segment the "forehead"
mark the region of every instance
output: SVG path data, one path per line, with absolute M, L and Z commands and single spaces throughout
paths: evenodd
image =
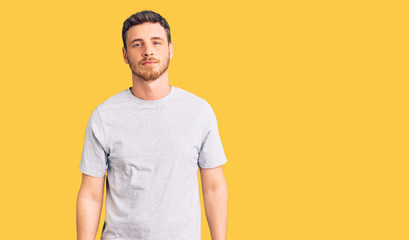
M 160 37 L 164 39 L 166 39 L 166 34 L 165 30 L 159 23 L 155 23 L 145 22 L 145 23 L 133 26 L 127 31 L 127 41 L 131 41 L 134 39 L 139 38 L 148 40 L 149 39 L 154 36 Z

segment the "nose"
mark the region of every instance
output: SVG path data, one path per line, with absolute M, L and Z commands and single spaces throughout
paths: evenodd
M 143 52 L 143 56 L 146 57 L 153 56 L 154 52 L 153 54 L 153 48 L 148 44 L 146 44 Z

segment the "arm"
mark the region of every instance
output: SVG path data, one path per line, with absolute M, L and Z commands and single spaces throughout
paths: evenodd
M 104 188 L 104 184 L 105 176 L 101 177 L 93 177 L 82 173 L 82 181 L 80 189 L 78 194 L 77 201 L 77 240 L 95 240 L 98 228 L 103 201 Z
M 211 233 L 212 240 L 226 240 L 227 230 L 228 197 L 227 185 L 223 173 L 222 166 L 219 167 L 207 169 L 200 168 L 201 175 L 202 187 L 205 210 L 206 215 L 209 226 Z

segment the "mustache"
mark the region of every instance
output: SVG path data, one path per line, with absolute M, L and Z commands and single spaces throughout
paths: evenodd
M 158 59 L 154 58 L 145 58 L 141 60 L 140 63 L 141 64 L 145 64 L 143 63 L 150 62 L 159 63 L 160 61 Z

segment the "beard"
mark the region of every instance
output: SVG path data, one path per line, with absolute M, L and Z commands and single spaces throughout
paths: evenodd
M 163 62 L 158 59 L 152 58 L 146 58 L 135 64 L 135 63 L 128 60 L 132 73 L 142 79 L 146 81 L 155 80 L 159 78 L 168 68 L 170 60 L 170 56 L 168 54 L 168 56 Z M 141 64 L 145 61 L 151 61 L 156 62 L 156 64 L 150 65 L 143 65 Z

